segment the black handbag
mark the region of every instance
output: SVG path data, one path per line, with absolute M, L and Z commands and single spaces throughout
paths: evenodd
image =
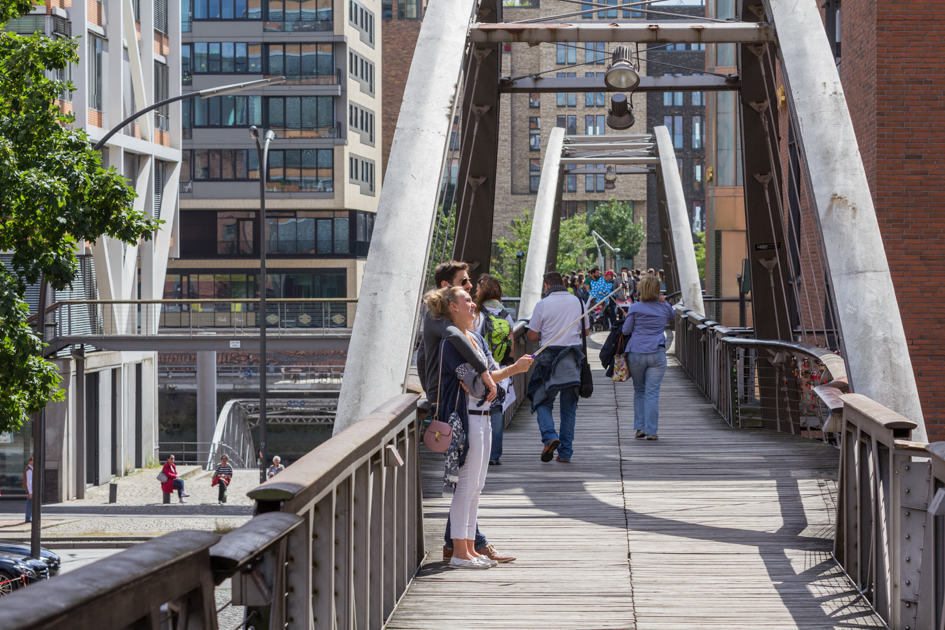
M 582 360 L 581 375 L 580 398 L 590 398 L 593 394 L 593 382 L 592 375 L 587 356 L 587 348 L 586 339 L 587 329 L 584 316 L 582 315 L 581 319 L 582 329 L 582 345 L 584 356 Z M 581 303 L 580 310 L 583 313 L 583 303 Z

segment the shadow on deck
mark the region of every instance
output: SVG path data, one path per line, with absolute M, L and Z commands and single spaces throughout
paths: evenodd
M 442 457 L 424 450 L 424 506 L 427 560 L 386 627 L 391 628 L 751 628 L 864 628 L 885 627 L 832 559 L 838 450 L 806 439 L 762 430 L 733 430 L 725 423 L 672 358 L 661 390 L 660 441 L 634 440 L 632 383 L 614 383 L 595 369 L 595 396 L 580 402 L 572 464 L 540 463 L 541 442 L 534 417 L 525 403 L 506 430 L 502 466 L 490 467 L 479 515 L 480 529 L 499 550 L 517 555 L 518 561 L 486 571 L 452 570 L 440 559 L 449 500 L 441 497 Z

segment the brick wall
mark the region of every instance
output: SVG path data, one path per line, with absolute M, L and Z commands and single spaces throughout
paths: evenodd
M 384 20 L 382 27 L 382 92 L 384 96 L 382 111 L 382 174 L 386 169 L 397 120 L 403 100 L 405 85 L 422 23 L 418 20 Z

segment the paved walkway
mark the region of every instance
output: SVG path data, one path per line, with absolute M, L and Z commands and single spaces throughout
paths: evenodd
M 540 463 L 541 444 L 535 420 L 524 405 L 507 430 L 501 467 L 490 467 L 480 514 L 481 530 L 500 550 L 516 553 L 518 561 L 485 571 L 452 570 L 441 561 L 442 534 L 449 503 L 440 494 L 441 463 L 425 450 L 425 522 L 428 559 L 388 624 L 387 628 L 515 628 L 764 629 L 884 627 L 831 559 L 837 450 L 802 438 L 758 430 L 734 430 L 728 427 L 672 358 L 661 392 L 660 441 L 650 442 L 633 439 L 633 396 L 631 383 L 616 384 L 595 370 L 595 396 L 579 404 L 575 452 L 571 464 Z

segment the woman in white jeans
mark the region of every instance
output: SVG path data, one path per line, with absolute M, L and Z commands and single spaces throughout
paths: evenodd
M 440 355 L 438 417 L 447 423 L 455 411 L 457 420 L 454 424 L 453 441 L 447 454 L 446 483 L 455 485 L 450 511 L 451 537 L 453 541 L 453 555 L 450 562 L 453 567 L 485 569 L 497 565 L 495 561 L 476 553 L 474 545 L 479 500 L 488 469 L 492 433 L 490 417 L 492 401 L 487 399 L 487 392 L 476 372 L 449 342 L 441 345 Z M 494 381 L 498 382 L 514 374 L 527 371 L 534 359 L 524 356 L 511 366 L 500 369 L 492 357 L 487 345 L 479 334 L 471 330 L 477 311 L 476 305 L 468 293 L 461 288 L 453 287 L 427 293 L 426 305 L 434 316 L 450 319 L 457 328 L 464 331 L 473 347 L 483 356 Z

